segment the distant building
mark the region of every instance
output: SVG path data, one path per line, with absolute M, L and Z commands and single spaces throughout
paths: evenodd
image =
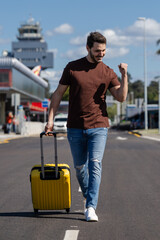
M 18 27 L 18 37 L 17 35 L 18 42 L 12 42 L 12 55 L 29 68 L 32 69 L 39 64 L 42 68 L 42 70 L 49 68 L 53 68 L 53 53 L 47 51 L 47 43 L 45 42 L 41 33 L 42 30 L 39 23 L 38 22 L 34 22 L 34 18 L 30 18 L 26 23 L 22 24 L 21 25 L 19 29 Z
M 23 104 L 23 102 L 25 102 L 30 101 L 28 102 L 37 101 L 43 101 L 45 97 L 45 88 L 47 88 L 49 84 L 40 77 L 36 75 L 28 68 L 23 64 L 16 59 L 7 57 L 3 57 L 1 58 L 0 59 L 0 125 L 4 123 L 7 112 L 10 111 L 15 112 L 15 103 L 12 102 L 13 96 L 18 95 L 19 95 L 19 103 L 16 105 Z
M 3 51 L 3 57 L 0 57 L 0 126 L 5 123 L 5 119 L 8 112 L 10 111 L 16 115 L 18 106 L 23 106 L 30 113 L 32 105 L 32 102 L 42 102 L 45 98 L 45 93 L 48 83 L 40 77 L 40 71 L 49 68 L 53 68 L 53 53 L 47 51 L 47 44 L 44 40 L 41 32 L 40 23 L 35 23 L 33 18 L 31 18 L 24 24 L 22 24 L 18 30 L 17 42 L 12 42 L 12 49 L 11 53 L 6 50 Z M 41 106 L 40 111 L 45 111 Z M 38 110 L 37 109 L 34 105 L 34 110 Z
M 142 100 L 143 99 L 140 99 L 141 105 L 137 104 L 138 102 L 138 100 L 136 104 L 127 104 L 126 109 L 126 119 L 127 119 L 132 121 L 132 125 L 134 125 L 134 128 L 144 128 L 144 106 Z M 148 127 L 151 128 L 158 128 L 158 104 L 147 104 L 148 123 Z

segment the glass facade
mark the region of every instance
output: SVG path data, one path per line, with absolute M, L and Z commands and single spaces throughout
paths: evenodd
M 37 83 L 32 80 L 26 76 L 15 69 L 12 69 L 12 87 L 31 95 L 38 97 L 38 98 L 43 100 L 45 96 L 45 89 Z
M 7 72 L 0 72 L 0 83 L 9 83 L 9 73 Z

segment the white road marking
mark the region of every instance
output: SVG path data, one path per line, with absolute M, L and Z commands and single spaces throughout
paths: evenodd
M 64 137 L 57 137 L 57 140 L 64 140 L 66 138 Z
M 82 213 L 84 211 L 82 210 L 76 210 L 73 212 L 78 213 Z
M 119 140 L 127 140 L 129 138 L 123 137 L 118 136 L 116 139 Z
M 77 240 L 79 232 L 79 230 L 66 230 L 65 235 L 63 240 Z
M 160 141 L 160 139 L 148 136 L 142 136 L 142 138 L 151 140 Z
M 78 191 L 78 192 L 82 192 L 80 185 Z

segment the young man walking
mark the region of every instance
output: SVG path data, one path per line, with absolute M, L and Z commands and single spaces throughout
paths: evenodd
M 85 213 L 86 221 L 98 221 L 98 217 L 95 212 L 98 203 L 99 189 L 101 180 L 102 160 L 106 143 L 109 124 L 106 106 L 106 93 L 108 89 L 115 98 L 117 100 L 121 102 L 126 100 L 128 90 L 127 71 L 127 64 L 122 63 L 118 66 L 121 74 L 121 83 L 119 82 L 116 73 L 101 61 L 106 54 L 106 38 L 98 32 L 91 32 L 87 39 L 86 47 L 88 52 L 87 56 L 77 60 L 68 63 L 64 70 L 58 86 L 54 93 L 52 95 L 48 120 L 45 129 L 46 134 L 53 129 L 53 120 L 63 95 L 69 86 L 69 107 L 67 127 L 67 135 L 70 146 L 77 178 L 82 190 L 83 195 L 86 200 L 86 206 Z

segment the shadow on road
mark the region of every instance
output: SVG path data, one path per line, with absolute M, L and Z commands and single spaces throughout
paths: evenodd
M 79 215 L 84 216 L 84 214 L 80 212 L 76 213 L 78 212 L 73 212 L 67 213 L 59 212 L 55 211 L 57 212 L 39 212 L 36 216 L 34 212 L 8 212 L 0 213 L 0 217 L 16 217 L 33 218 L 47 218 L 60 219 L 77 220 L 85 221 L 85 219 L 80 217 Z

